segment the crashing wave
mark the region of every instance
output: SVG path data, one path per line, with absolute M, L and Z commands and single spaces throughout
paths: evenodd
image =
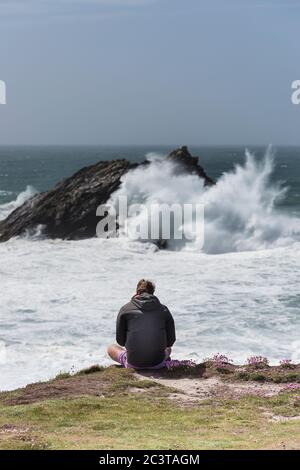
M 173 163 L 155 156 L 151 154 L 151 165 L 140 167 L 129 172 L 123 176 L 121 186 L 112 196 L 109 203 L 116 207 L 120 196 L 127 198 L 128 206 L 135 204 L 141 205 L 141 211 L 128 216 L 125 222 L 126 232 L 120 226 L 120 236 L 126 236 L 134 231 L 134 227 L 140 227 L 141 232 L 146 233 L 149 226 L 149 216 L 152 206 L 162 204 L 190 204 L 195 205 L 204 204 L 204 240 L 202 233 L 193 232 L 189 227 L 182 227 L 187 232 L 194 236 L 179 240 L 172 238 L 168 241 L 168 248 L 175 250 L 185 249 L 192 250 L 198 250 L 212 254 L 239 251 L 249 251 L 284 246 L 300 240 L 300 219 L 283 214 L 278 210 L 277 203 L 285 198 L 286 190 L 281 184 L 272 182 L 271 177 L 274 167 L 274 160 L 270 147 L 262 160 L 257 160 L 253 154 L 247 150 L 244 165 L 236 165 L 233 171 L 224 174 L 218 181 L 216 185 L 206 188 L 195 174 L 178 174 Z M 149 236 L 148 241 L 158 242 Z

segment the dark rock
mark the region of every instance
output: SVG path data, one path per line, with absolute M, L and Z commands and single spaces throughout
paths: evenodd
M 0 222 L 0 242 L 4 242 L 15 236 L 34 232 L 38 226 L 42 226 L 44 235 L 50 238 L 75 239 L 84 239 L 94 237 L 96 233 L 96 227 L 100 219 L 96 214 L 96 210 L 99 205 L 107 202 L 111 195 L 120 185 L 122 176 L 130 170 L 136 168 L 139 164 L 133 164 L 124 159 L 123 160 L 107 161 L 83 168 L 70 177 L 61 181 L 52 190 L 35 195 L 14 211 L 4 220 Z M 203 169 L 198 163 L 198 158 L 190 155 L 186 146 L 169 153 L 171 154 L 167 157 L 177 163 L 179 171 L 185 171 L 198 174 L 205 181 L 205 185 L 210 185 L 214 183 L 206 174 Z
M 199 165 L 198 161 L 198 157 L 193 157 L 189 152 L 187 146 L 183 146 L 175 150 L 170 153 L 167 158 L 175 162 L 189 173 L 196 173 L 199 177 L 204 179 L 204 186 L 210 186 L 216 183 L 207 175 L 202 166 Z
M 70 177 L 58 183 L 54 189 L 34 196 L 10 214 L 4 221 L 0 222 L 0 241 L 5 241 L 17 235 L 35 230 L 37 226 L 42 225 L 44 234 L 50 238 L 79 239 L 94 237 L 96 233 L 96 226 L 100 219 L 96 215 L 96 208 L 101 204 L 106 202 L 110 196 L 120 185 L 120 178 L 129 170 L 137 166 L 125 160 L 112 161 L 100 162 L 94 165 L 83 168 Z

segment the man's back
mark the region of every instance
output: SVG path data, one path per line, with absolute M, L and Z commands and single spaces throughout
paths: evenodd
M 128 363 L 138 367 L 150 367 L 161 363 L 165 357 L 165 349 L 172 346 L 175 341 L 175 328 L 173 318 L 167 307 L 161 304 L 156 296 L 145 292 L 133 297 L 129 303 L 122 307 L 118 315 L 116 337 L 118 344 L 126 347 Z

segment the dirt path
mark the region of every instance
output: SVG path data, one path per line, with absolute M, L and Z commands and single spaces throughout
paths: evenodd
M 277 395 L 287 389 L 287 384 L 282 383 L 233 380 L 224 380 L 216 375 L 205 377 L 201 375 L 204 369 L 198 375 L 189 377 L 178 377 L 171 375 L 166 371 L 145 371 L 135 372 L 129 369 L 123 369 L 114 366 L 95 372 L 91 369 L 73 376 L 62 377 L 48 382 L 31 384 L 23 388 L 10 392 L 0 392 L 0 403 L 11 405 L 28 404 L 51 399 L 71 398 L 86 395 L 97 396 L 101 398 L 110 397 L 116 394 L 131 393 L 144 393 L 156 397 L 159 385 L 169 387 L 170 391 L 166 390 L 165 394 L 171 399 L 176 400 L 178 404 L 186 406 L 195 404 L 202 400 L 214 398 L 236 399 L 248 395 L 253 395 L 261 397 L 269 397 Z
M 176 400 L 181 401 L 186 404 L 212 398 L 239 398 L 246 395 L 254 395 L 264 397 L 269 397 L 277 395 L 286 388 L 286 384 L 263 383 L 251 382 L 223 382 L 219 377 L 201 378 L 168 378 L 162 377 L 156 372 L 150 372 L 136 373 L 137 378 L 144 380 L 146 378 L 162 385 L 177 389 L 179 393 L 171 393 L 170 398 Z

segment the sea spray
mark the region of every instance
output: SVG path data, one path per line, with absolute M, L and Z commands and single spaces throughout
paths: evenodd
M 18 194 L 17 198 L 16 199 L 6 203 L 0 205 L 0 220 L 1 220 L 5 219 L 8 215 L 37 193 L 37 191 L 32 186 L 28 185 L 25 190 Z
M 233 171 L 223 175 L 216 186 L 207 191 L 204 196 L 205 214 L 205 240 L 204 251 L 208 253 L 220 253 L 236 251 L 251 251 L 288 245 L 300 239 L 300 219 L 282 214 L 276 206 L 285 196 L 287 190 L 281 184 L 270 182 L 274 166 L 274 160 L 270 147 L 261 161 L 257 160 L 250 152 L 246 150 L 246 160 L 243 166 L 237 165 Z
M 135 232 L 134 227 L 140 226 L 141 233 L 146 233 L 149 225 L 149 215 L 153 214 L 153 208 L 163 205 L 172 207 L 174 204 L 192 207 L 192 216 L 188 221 L 183 218 L 182 234 L 186 235 L 180 239 L 170 237 L 164 245 L 169 249 L 175 251 L 188 250 L 214 254 L 231 252 L 252 251 L 290 245 L 300 240 L 300 219 L 280 212 L 278 203 L 285 198 L 286 190 L 281 184 L 272 182 L 271 178 L 274 167 L 274 159 L 270 147 L 263 158 L 258 160 L 250 151 L 246 151 L 244 164 L 235 166 L 233 170 L 222 175 L 214 186 L 205 188 L 202 180 L 195 174 L 180 173 L 176 164 L 160 155 L 148 154 L 149 165 L 140 166 L 124 175 L 120 188 L 113 193 L 108 203 L 115 207 L 120 197 L 126 197 L 129 207 L 135 204 L 142 205 L 142 211 L 129 213 L 125 222 L 127 230 L 121 224 L 119 234 L 125 241 L 129 233 Z M 26 190 L 20 193 L 14 201 L 0 205 L 0 220 L 4 219 L 13 211 L 37 192 L 33 187 L 27 186 Z M 204 221 L 202 229 L 195 231 L 193 222 L 197 207 L 204 206 Z M 158 243 L 165 240 L 158 237 L 152 237 L 152 231 L 145 241 Z M 157 224 L 162 224 L 162 217 L 156 217 Z M 156 229 L 156 234 L 164 231 L 160 228 Z
M 281 358 L 290 358 L 294 364 L 300 362 L 299 268 L 300 260 L 300 243 L 296 243 L 297 232 L 290 229 L 296 219 L 286 217 L 286 227 L 279 233 L 290 233 L 290 240 L 280 238 L 274 243 L 267 242 L 266 247 L 274 247 L 280 242 L 287 245 L 276 249 L 255 251 L 255 243 L 251 252 L 229 253 L 212 256 L 200 252 L 193 241 L 186 243 L 179 251 L 157 250 L 154 244 L 133 242 L 124 238 L 101 240 L 96 238 L 78 241 L 44 239 L 34 242 L 28 238 L 13 238 L 9 242 L 0 244 L 1 318 L 1 338 L 5 343 L 6 353 L 0 369 L 0 389 L 10 389 L 53 377 L 61 371 L 69 371 L 74 365 L 77 371 L 94 363 L 109 364 L 105 354 L 106 348 L 113 338 L 115 326 L 114 322 L 119 306 L 128 300 L 138 279 L 144 276 L 157 281 L 157 295 L 172 309 L 179 335 L 173 351 L 173 357 L 182 360 L 191 358 L 199 362 L 205 357 L 212 357 L 218 350 L 242 365 L 248 356 L 267 356 L 271 364 L 278 364 Z M 216 224 L 217 213 L 225 210 L 227 200 L 222 201 L 230 192 L 230 181 L 236 185 L 228 205 L 230 210 L 244 194 L 246 202 L 250 191 L 239 188 L 235 170 L 221 178 L 216 187 L 205 193 L 211 197 L 210 211 L 213 228 Z M 297 191 L 299 162 L 287 154 L 281 160 L 290 167 L 288 172 L 279 172 L 294 186 L 293 199 Z M 277 194 L 283 189 L 279 187 L 267 198 L 269 210 L 263 209 L 279 224 Z M 223 239 L 214 232 L 213 247 L 216 252 Z M 269 170 L 262 185 L 271 189 Z M 215 191 L 224 177 L 229 185 L 222 185 L 222 193 Z M 164 175 L 159 175 L 166 190 L 169 183 Z M 247 171 L 250 181 L 255 180 L 254 172 Z M 218 168 L 212 153 L 212 168 Z M 196 177 L 194 186 L 198 188 L 201 181 Z M 235 228 L 236 239 L 243 236 Z M 213 200 L 216 206 L 216 212 L 212 211 Z M 38 181 L 39 187 L 43 187 L 43 181 Z M 245 164 L 240 168 L 244 175 Z M 2 188 L 11 189 L 6 183 Z M 220 226 L 227 222 L 221 219 Z M 284 191 L 278 198 L 285 197 Z M 179 184 L 176 191 L 182 190 Z M 199 198 L 204 199 L 202 191 Z
M 143 208 L 140 213 L 129 216 L 126 222 L 127 227 L 148 224 L 152 206 L 159 204 L 188 204 L 192 205 L 203 204 L 205 213 L 204 220 L 204 245 L 201 233 L 194 233 L 194 236 L 178 240 L 174 239 L 168 240 L 167 247 L 173 250 L 195 250 L 213 254 L 238 251 L 251 251 L 288 245 L 300 239 L 300 219 L 282 214 L 277 207 L 277 203 L 285 197 L 286 189 L 281 184 L 270 181 L 274 166 L 272 149 L 268 148 L 263 160 L 257 160 L 251 152 L 246 149 L 244 165 L 236 165 L 233 171 L 224 174 L 213 187 L 204 188 L 203 180 L 199 180 L 198 175 L 178 173 L 176 165 L 163 159 L 159 156 L 151 155 L 151 164 L 136 169 L 126 174 L 123 178 L 121 187 L 113 194 L 109 202 L 115 207 L 120 196 L 127 197 L 129 204 L 142 204 Z M 185 231 L 193 233 L 189 227 L 185 227 Z M 124 236 L 121 226 L 120 235 Z M 148 241 L 158 241 L 150 238 Z
M 141 211 L 127 217 L 125 231 L 123 226 L 120 227 L 120 236 L 128 236 L 128 233 L 135 233 L 135 227 L 140 227 L 140 233 L 146 233 L 151 225 L 151 232 L 164 233 L 164 213 L 167 206 L 172 210 L 170 222 L 170 233 L 176 234 L 180 229 L 184 236 L 179 238 L 175 236 L 167 240 L 168 249 L 179 250 L 185 246 L 187 239 L 191 241 L 197 238 L 198 242 L 204 238 L 200 227 L 198 233 L 193 230 L 199 220 L 203 218 L 200 210 L 203 205 L 201 198 L 204 190 L 204 182 L 195 174 L 190 175 L 177 171 L 178 167 L 173 162 L 164 160 L 158 155 L 151 154 L 151 164 L 145 166 L 141 166 L 134 170 L 129 172 L 123 177 L 121 187 L 111 196 L 109 203 L 116 208 L 121 197 L 126 197 L 128 206 L 141 205 Z M 182 209 L 182 221 L 186 222 L 183 228 L 173 226 L 177 215 L 173 209 L 179 205 Z M 157 237 L 149 237 L 147 241 L 158 242 Z M 153 223 L 160 224 L 159 228 L 153 227 Z M 160 210 L 161 217 L 157 217 Z

